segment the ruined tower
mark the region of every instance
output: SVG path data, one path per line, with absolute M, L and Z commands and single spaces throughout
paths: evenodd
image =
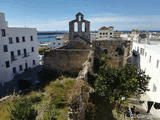
M 76 19 L 69 22 L 69 38 L 70 42 L 69 47 L 71 48 L 75 48 L 79 49 L 88 48 L 90 44 L 90 22 L 86 20 L 84 20 L 84 16 L 83 14 L 79 12 L 79 13 L 76 14 Z

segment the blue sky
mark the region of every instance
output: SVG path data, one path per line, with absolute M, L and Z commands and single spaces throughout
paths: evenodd
M 74 15 L 78 12 L 82 12 L 85 16 L 86 19 L 91 21 L 91 30 L 96 30 L 102 26 L 108 26 L 112 25 L 118 30 L 129 30 L 133 29 L 150 30 L 160 30 L 160 0 L 0 0 L 0 12 L 5 13 L 6 19 L 9 23 L 9 26 L 13 26 L 17 27 L 21 26 L 34 27 L 41 31 L 48 30 L 46 31 L 57 30 L 68 30 L 68 22 L 73 19 L 74 19 Z

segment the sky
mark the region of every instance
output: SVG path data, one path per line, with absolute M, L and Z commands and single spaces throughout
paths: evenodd
M 75 14 L 79 12 L 83 13 L 86 19 L 91 22 L 91 30 L 96 30 L 103 26 L 114 26 L 116 30 L 130 30 L 134 29 L 147 30 L 160 30 L 160 0 L 0 0 L 0 12 L 5 13 L 6 19 L 11 27 L 32 27 L 37 28 L 38 31 L 44 31 L 67 30 L 69 29 L 68 22 L 75 19 Z

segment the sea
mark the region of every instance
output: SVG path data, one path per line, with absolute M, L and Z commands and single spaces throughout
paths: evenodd
M 38 42 L 40 43 L 49 42 L 55 40 L 56 40 L 56 36 L 63 36 L 64 34 L 38 34 Z M 153 31 L 147 31 L 150 32 L 160 32 L 160 31 L 156 31 L 152 30 Z M 126 33 L 127 33 L 132 31 L 120 31 Z M 93 31 L 90 32 L 93 33 Z M 46 32 L 48 33 L 48 31 Z M 64 32 L 63 30 L 62 32 Z M 44 33 L 45 33 L 45 32 L 44 31 Z M 48 38 L 47 39 L 47 37 L 48 37 Z
M 58 35 L 54 34 L 56 35 L 38 35 L 38 42 L 40 43 L 49 42 L 55 40 L 56 40 L 56 36 L 60 36 Z M 48 37 L 48 38 L 47 39 L 47 37 Z

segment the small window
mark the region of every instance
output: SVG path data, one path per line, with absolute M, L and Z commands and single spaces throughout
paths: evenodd
M 105 35 L 105 33 L 102 34 Z
M 33 36 L 30 36 L 31 41 L 33 41 Z
M 33 48 L 32 46 L 31 51 L 34 52 L 34 47 Z
M 147 56 L 147 52 L 145 52 L 145 58 Z
M 151 62 L 151 55 L 149 58 L 149 62 Z
M 16 67 L 13 67 L 13 72 L 14 74 L 18 71 L 16 71 Z
M 140 54 L 143 55 L 144 55 L 144 49 L 142 48 L 140 48 Z
M 6 63 L 6 68 L 9 68 L 10 66 L 10 65 L 9 61 L 4 62 Z
M 158 68 L 159 64 L 159 60 L 157 60 L 156 68 Z
M 112 35 L 112 33 L 109 34 Z
M 5 37 L 6 35 L 5 29 L 1 29 L 2 37 Z
M 20 56 L 21 54 L 21 50 L 17 50 L 17 55 Z
M 102 33 L 99 34 L 102 35 Z
M 60 43 L 57 44 L 60 45 Z
M 33 61 L 33 65 L 35 65 L 36 64 L 34 59 Z
M 157 90 L 157 86 L 156 88 L 155 84 L 153 84 L 153 92 L 156 92 Z
M 23 70 L 22 65 L 19 65 L 19 71 L 22 71 Z
M 8 48 L 7 45 L 4 45 L 3 48 L 4 48 L 4 52 L 8 52 Z
M 23 35 L 22 40 L 24 43 L 25 41 L 25 37 Z
M 105 34 L 108 35 L 108 33 Z
M 19 37 L 16 37 L 16 42 L 19 43 Z
M 9 37 L 9 44 L 12 44 L 13 42 L 12 37 Z

